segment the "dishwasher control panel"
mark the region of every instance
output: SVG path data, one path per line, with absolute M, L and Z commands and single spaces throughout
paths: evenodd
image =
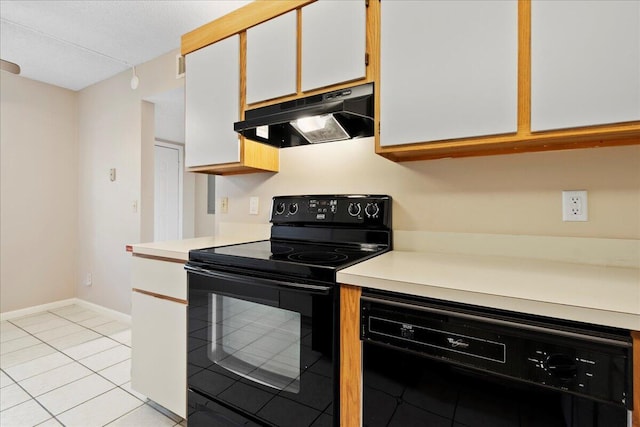
M 421 299 L 405 299 L 376 294 L 372 295 L 365 292 L 361 299 L 360 335 L 363 341 L 396 348 L 447 363 L 521 381 L 631 408 L 631 346 L 623 331 L 620 337 L 602 336 L 587 329 L 557 327 L 547 319 L 543 322 L 534 321 L 529 323 L 518 317 L 510 319 L 503 311 L 493 316 L 486 310 L 474 312 L 469 305 L 462 308 L 460 304 L 448 305 L 441 301 Z

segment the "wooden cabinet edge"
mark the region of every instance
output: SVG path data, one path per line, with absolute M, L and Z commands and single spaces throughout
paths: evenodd
M 632 427 L 640 427 L 640 331 L 632 331 L 631 334 L 633 342 L 633 402 L 632 423 Z
M 248 4 L 219 18 L 185 34 L 181 38 L 181 54 L 185 55 L 206 46 L 243 31 L 251 27 L 283 14 L 311 3 L 317 0 L 282 0 L 276 1 L 260 0 Z
M 264 171 L 277 172 L 279 171 L 279 150 L 272 146 L 243 138 L 242 151 L 242 162 L 245 166 Z
M 186 172 L 202 173 L 220 175 L 227 175 L 244 174 L 262 172 L 279 172 L 279 152 L 277 148 L 268 145 L 245 139 L 241 143 L 241 161 L 237 162 L 221 164 L 207 165 L 186 168 Z
M 361 423 L 362 370 L 361 345 L 359 331 L 359 317 L 361 288 L 347 285 L 340 285 L 340 426 L 345 427 L 360 427 Z
M 376 153 L 391 160 L 400 162 L 408 161 L 434 159 L 452 157 L 464 157 L 544 151 L 635 145 L 640 145 L 640 122 L 634 122 L 626 124 L 612 125 L 556 131 L 533 134 L 516 134 L 459 139 L 444 141 L 423 142 L 386 147 L 382 147 L 379 142 L 379 136 L 376 137 Z
M 136 288 L 132 288 L 132 291 L 135 292 L 155 298 L 169 301 L 174 302 L 185 305 L 189 305 L 188 304 L 187 300 L 185 300 L 160 294 L 140 289 Z

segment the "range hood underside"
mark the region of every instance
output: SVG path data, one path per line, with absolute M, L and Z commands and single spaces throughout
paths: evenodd
M 373 84 L 369 83 L 364 85 L 300 99 L 246 111 L 245 120 L 234 124 L 234 129 L 249 139 L 281 148 L 311 144 L 291 123 L 304 117 L 332 115 L 348 135 L 347 139 L 374 136 L 373 103 Z

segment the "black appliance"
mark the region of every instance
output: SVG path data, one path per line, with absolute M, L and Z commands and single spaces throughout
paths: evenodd
M 188 275 L 188 423 L 190 427 L 207 426 L 339 426 L 339 290 L 336 285 L 337 270 L 386 252 L 391 246 L 391 199 L 386 195 L 321 196 L 286 196 L 273 198 L 271 217 L 271 238 L 267 240 L 191 251 L 186 268 Z
M 252 140 L 268 144 L 280 148 L 302 145 L 373 136 L 374 110 L 373 83 L 361 85 L 258 108 L 247 110 L 243 121 L 234 123 L 234 130 Z
M 363 341 L 364 391 L 364 427 L 415 425 L 473 427 L 626 427 L 632 410 L 632 361 L 630 331 L 566 321 L 377 291 L 364 291 L 361 300 L 361 337 Z

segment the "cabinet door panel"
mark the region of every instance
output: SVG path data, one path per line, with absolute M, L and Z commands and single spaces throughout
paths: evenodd
M 247 103 L 253 103 L 296 93 L 296 81 L 297 25 L 296 12 L 294 11 L 268 21 L 247 30 L 247 86 L 246 91 Z
M 532 1 L 531 62 L 532 66 L 531 87 L 531 128 L 535 131 L 640 120 L 640 1 L 563 1 Z
M 142 394 L 186 419 L 186 354 L 187 350 L 186 339 L 186 305 L 157 298 L 136 292 L 132 292 L 132 350 L 131 383 L 134 390 Z
M 396 0 L 381 2 L 381 76 L 379 88 L 381 92 L 380 141 L 382 146 L 517 132 L 517 1 L 410 1 Z
M 365 2 L 361 0 L 340 1 L 328 0 L 320 0 L 302 8 L 302 90 L 307 91 L 318 88 L 365 77 L 366 73 L 365 59 L 366 47 L 366 9 Z
M 239 117 L 239 36 L 236 35 L 186 55 L 185 110 L 185 163 L 187 167 L 238 162 L 240 158 L 238 134 L 233 130 L 233 124 Z

